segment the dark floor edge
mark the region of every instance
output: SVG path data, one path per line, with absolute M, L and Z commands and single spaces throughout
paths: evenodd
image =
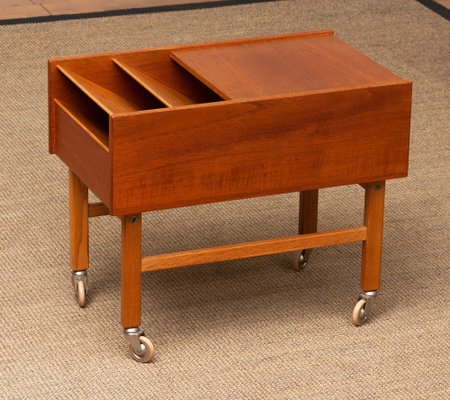
M 278 0 L 222 0 L 220 1 L 211 1 L 203 3 L 194 3 L 171 5 L 142 8 L 137 8 L 121 10 L 115 10 L 74 14 L 54 15 L 35 17 L 4 20 L 0 20 L 0 26 L 8 25 L 23 24 L 47 22 L 73 20 L 91 18 L 118 16 L 163 12 L 191 10 L 209 8 L 258 3 L 272 2 Z
M 444 6 L 431 0 L 416 0 L 424 6 L 435 12 L 444 18 L 450 21 L 450 10 L 448 9 Z

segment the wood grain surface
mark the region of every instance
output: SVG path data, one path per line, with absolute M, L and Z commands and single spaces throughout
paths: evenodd
M 88 208 L 88 212 L 89 218 L 101 216 L 110 214 L 109 213 L 109 211 L 105 204 L 101 202 L 97 202 L 93 203 L 89 203 Z
M 101 121 L 102 112 L 100 116 L 92 116 L 95 110 L 88 110 L 88 104 L 84 104 L 83 107 L 75 107 L 65 103 L 55 98 L 55 101 L 81 128 L 96 142 L 107 152 L 109 152 L 109 140 L 108 125 Z
M 228 42 L 208 43 L 49 60 L 50 108 L 50 150 L 57 153 L 99 196 L 113 215 L 117 215 L 296 191 L 308 191 L 325 187 L 403 177 L 407 175 L 411 102 L 411 82 L 402 80 L 333 36 L 332 30 L 316 32 L 234 40 Z M 171 59 L 171 55 L 192 72 L 205 78 L 213 77 L 225 98 L 239 96 L 236 100 L 218 102 L 218 96 Z M 109 160 L 99 153 L 99 160 L 91 161 L 97 151 L 86 138 L 80 138 L 80 144 L 71 143 L 85 132 L 111 153 Z M 69 149 L 82 155 L 81 159 L 89 158 L 86 168 Z M 86 119 L 69 111 L 75 107 Z M 56 133 L 58 122 L 60 127 L 70 131 Z M 57 112 L 55 98 L 60 99 L 61 105 Z M 58 150 L 58 144 L 65 142 L 67 147 Z
M 72 271 L 86 270 L 89 266 L 89 243 L 88 220 L 88 188 L 73 171 L 69 170 L 69 219 L 70 241 L 70 266 Z
M 377 290 L 380 286 L 381 274 L 382 244 L 384 216 L 385 182 L 378 182 L 366 185 L 365 192 L 365 201 L 364 224 L 367 229 L 367 239 L 363 244 L 361 278 L 361 288 L 365 291 L 370 291 Z
M 113 196 L 112 215 L 119 215 L 145 211 L 304 190 L 407 176 L 408 163 L 411 84 L 405 84 L 362 89 L 324 92 L 304 95 L 276 97 L 264 100 L 223 102 L 136 113 L 112 117 Z
M 301 235 L 290 237 L 236 244 L 196 250 L 145 257 L 142 260 L 142 271 L 150 271 L 154 270 L 172 268 L 231 260 L 299 250 L 300 249 L 321 247 L 325 246 L 362 241 L 366 239 L 366 227 L 356 227 L 347 229 Z
M 123 62 L 113 58 L 114 62 L 140 84 L 164 104 L 169 107 L 174 107 L 198 103 L 193 99 L 188 97 L 154 78 L 131 66 Z
M 312 190 L 310 191 L 305 191 L 300 193 L 299 221 L 299 234 L 310 233 L 317 232 L 318 220 L 319 190 Z
M 143 49 L 71 56 L 60 58 L 53 58 L 48 60 L 48 76 L 49 90 L 48 94 L 50 110 L 49 118 L 52 123 L 54 110 L 52 100 L 58 98 L 66 100 L 73 95 L 73 88 L 58 68 L 69 68 L 85 78 L 115 92 L 123 97 L 127 97 L 131 90 L 142 93 L 143 88 L 137 83 L 133 84 L 132 79 L 124 79 L 124 72 L 111 60 L 114 59 L 125 62 L 133 67 L 165 84 L 178 90 L 182 93 L 197 100 L 197 102 L 202 102 L 205 97 L 219 98 L 169 57 L 173 50 L 235 44 L 259 42 L 289 38 L 298 38 L 322 35 L 329 35 L 334 32 L 328 30 L 316 32 L 298 32 L 259 37 L 235 39 L 226 41 L 199 43 Z M 54 126 L 50 125 L 51 145 L 54 141 Z M 200 99 L 195 97 L 200 93 Z
M 111 163 L 110 154 L 95 140 L 86 131 L 70 114 L 63 104 L 55 100 L 55 122 L 58 132 L 56 146 L 56 153 L 67 165 L 107 206 L 111 204 Z
M 138 105 L 131 101 L 89 80 L 66 68 L 59 66 L 58 69 L 78 87 L 82 91 L 101 108 L 110 114 L 136 111 L 140 109 Z
M 142 219 L 140 214 L 123 217 L 122 222 L 121 257 L 121 323 L 124 328 L 138 327 L 140 325 L 141 313 L 141 261 L 142 257 L 141 248 L 141 241 Z
M 294 38 L 288 37 L 283 39 L 216 46 L 180 49 L 171 51 L 171 57 L 224 99 L 242 99 L 334 88 L 355 88 L 398 83 L 402 80 L 385 68 L 373 61 L 330 33 L 329 35 L 314 35 Z

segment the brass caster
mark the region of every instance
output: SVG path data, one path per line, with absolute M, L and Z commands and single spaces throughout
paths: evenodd
M 124 333 L 125 337 L 129 343 L 129 350 L 131 358 L 137 362 L 146 363 L 150 362 L 153 358 L 155 353 L 155 349 L 153 344 L 150 339 L 146 338 L 144 332 L 139 329 L 139 326 L 134 328 L 128 328 L 124 329 Z
M 86 306 L 87 300 L 87 270 L 77 271 L 72 272 L 72 283 L 74 290 L 75 296 L 77 300 L 78 305 L 82 308 Z
M 353 323 L 355 326 L 359 326 L 363 325 L 368 321 L 368 317 L 371 309 L 373 305 L 376 294 L 376 291 L 369 292 L 365 292 L 361 293 L 357 302 L 353 310 L 352 317 Z

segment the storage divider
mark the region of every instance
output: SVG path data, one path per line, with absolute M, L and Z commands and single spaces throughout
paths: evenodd
M 99 120 L 95 117 L 101 116 L 108 117 L 100 110 L 97 114 L 93 113 L 84 112 L 80 111 L 77 107 L 71 106 L 56 98 L 55 101 L 60 108 L 61 108 L 79 125 L 105 150 L 109 152 L 108 124 L 108 120 L 104 121 Z
M 53 97 L 53 101 L 57 100 L 84 130 L 88 132 L 105 150 L 109 151 L 109 117 L 115 115 L 138 111 L 185 106 L 222 100 L 202 83 L 188 73 L 170 58 L 170 51 L 164 51 L 113 56 L 99 60 L 95 59 L 84 62 L 62 63 L 55 66 L 61 77 L 59 84 L 65 88 L 61 96 L 57 95 Z M 101 64 L 100 72 L 92 73 L 93 68 L 98 68 Z
M 136 100 L 129 99 L 125 98 L 110 90 L 66 68 L 59 66 L 58 69 L 74 84 L 86 95 L 91 99 L 105 111 L 109 114 L 125 113 L 128 112 L 137 111 L 141 109 L 138 105 Z
M 113 58 L 113 62 L 151 93 L 167 107 L 174 107 L 192 104 L 196 104 L 198 102 L 163 83 L 157 80 L 128 64 Z
M 116 67 L 128 75 L 137 82 L 168 107 L 175 107 L 193 104 L 208 103 L 224 100 L 200 81 L 171 59 L 171 49 L 155 50 L 156 51 L 137 53 L 124 53 L 111 58 Z
M 120 92 L 112 85 L 106 85 L 85 77 L 79 72 L 65 66 L 57 66 L 57 69 L 81 91 L 109 114 L 116 114 L 164 107 L 164 105 L 133 79 L 125 74 L 121 74 L 119 79 L 125 81 Z M 128 87 L 127 91 L 122 89 Z

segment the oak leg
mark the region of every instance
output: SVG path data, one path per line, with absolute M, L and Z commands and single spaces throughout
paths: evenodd
M 382 243 L 384 215 L 385 182 L 378 182 L 365 185 L 365 201 L 364 224 L 367 230 L 367 239 L 363 242 L 362 259 L 361 280 L 360 284 L 362 289 L 366 292 L 375 291 L 380 287 L 381 269 Z
M 141 214 L 122 217 L 122 237 L 121 256 L 122 260 L 121 275 L 121 321 L 123 328 L 131 328 L 140 326 L 141 314 L 141 265 L 142 261 L 141 238 Z
M 73 171 L 69 171 L 69 202 L 70 216 L 69 220 L 70 230 L 70 266 L 72 271 L 85 271 L 89 266 L 89 249 L 88 226 L 88 188 L 78 177 Z

